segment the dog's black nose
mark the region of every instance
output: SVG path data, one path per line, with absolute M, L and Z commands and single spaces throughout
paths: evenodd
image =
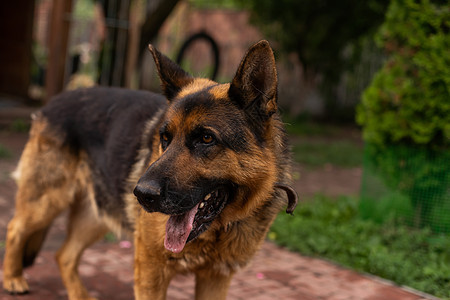
M 160 205 L 161 195 L 161 188 L 158 182 L 153 180 L 147 181 L 142 181 L 140 180 L 135 188 L 133 192 L 136 197 L 141 205 L 146 211 L 151 212 L 157 211 Z

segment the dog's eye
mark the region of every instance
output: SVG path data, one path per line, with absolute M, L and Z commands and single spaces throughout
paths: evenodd
M 204 134 L 202 137 L 202 142 L 206 144 L 209 144 L 213 142 L 214 141 L 214 137 L 213 136 L 208 134 Z
M 166 150 L 166 149 L 170 143 L 171 141 L 171 136 L 167 133 L 162 133 L 160 136 L 162 149 L 165 150 Z

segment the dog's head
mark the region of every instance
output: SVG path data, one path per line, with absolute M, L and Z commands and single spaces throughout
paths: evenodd
M 172 61 L 150 46 L 169 106 L 161 121 L 156 145 L 153 149 L 152 163 L 140 179 L 134 191 L 141 206 L 148 212 L 160 212 L 170 216 L 166 226 L 165 248 L 174 252 L 181 252 L 186 243 L 196 238 L 214 224 L 221 226 L 240 219 L 252 213 L 255 207 L 260 206 L 269 199 L 279 178 L 279 166 L 280 152 L 285 152 L 282 126 L 276 114 L 277 108 L 277 77 L 273 53 L 267 41 L 261 41 L 250 48 L 241 63 L 232 82 L 228 84 L 221 84 L 205 79 L 193 78 Z

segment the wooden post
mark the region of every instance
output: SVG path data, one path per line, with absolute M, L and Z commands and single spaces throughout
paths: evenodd
M 45 102 L 47 103 L 51 97 L 62 91 L 64 86 L 64 77 L 66 57 L 68 42 L 70 25 L 70 21 L 69 19 L 72 8 L 72 0 L 53 0 L 50 28 L 49 45 L 48 61 L 45 86 L 46 92 Z
M 125 75 L 124 86 L 128 88 L 138 88 L 137 82 L 134 82 L 136 75 L 136 69 L 139 50 L 138 47 L 139 47 L 140 27 L 142 26 L 143 20 L 145 16 L 143 11 L 145 11 L 144 2 L 139 0 L 132 0 L 131 4 L 129 20 L 128 43 L 127 55 L 126 59 L 125 68 Z
M 163 24 L 166 19 L 175 7 L 179 0 L 163 0 L 158 3 L 157 7 L 146 16 L 146 20 L 142 26 L 141 31 L 140 43 L 139 48 L 139 61 L 141 61 L 144 52 L 148 51 L 148 44 L 152 39 L 156 37 L 159 30 Z
M 34 1 L 24 0 L 16 0 L 12 1 L 0 1 L 0 64 L 1 68 L 0 77 L 0 92 L 25 98 L 28 98 L 28 91 L 30 80 L 30 68 L 32 60 L 32 38 L 34 14 Z

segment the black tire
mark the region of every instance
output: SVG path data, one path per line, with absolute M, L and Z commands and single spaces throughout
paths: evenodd
M 195 34 L 194 34 L 187 39 L 183 44 L 179 52 L 177 57 L 176 62 L 180 65 L 187 50 L 193 43 L 199 40 L 203 40 L 207 42 L 210 46 L 210 48 L 214 58 L 214 66 L 212 74 L 210 75 L 210 79 L 213 80 L 216 78 L 220 64 L 219 56 L 220 54 L 218 45 L 215 41 L 210 35 L 205 32 L 200 32 Z

